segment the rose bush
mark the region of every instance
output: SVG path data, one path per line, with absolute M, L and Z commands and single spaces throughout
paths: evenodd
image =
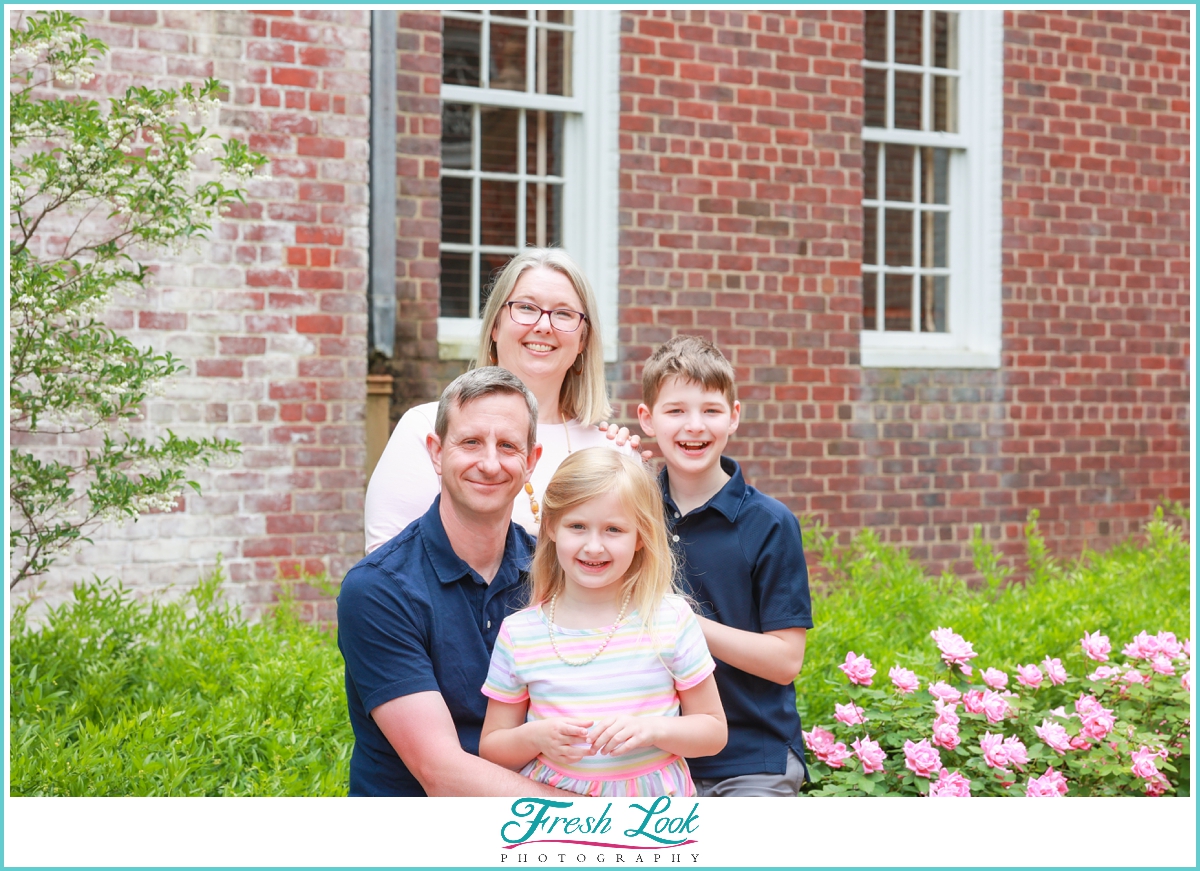
M 991 665 L 979 672 L 980 687 L 967 661 L 979 655 L 971 643 L 946 626 L 929 632 L 943 659 L 937 674 L 923 676 L 896 665 L 889 670 L 893 686 L 873 689 L 864 677 L 875 673 L 868 653 L 846 655 L 844 701 L 830 729 L 820 724 L 804 735 L 810 754 L 810 793 L 825 795 L 919 794 L 937 797 L 996 796 L 1060 797 L 1066 795 L 1190 795 L 1190 746 L 1191 644 L 1168 632 L 1141 632 L 1123 648 L 1124 663 L 1115 663 L 1111 640 L 1099 631 L 1085 632 L 1073 659 L 1045 658 L 1045 674 L 1035 665 L 1017 666 L 1016 690 L 1007 688 L 1009 676 Z M 1097 660 L 1110 663 L 1092 670 Z

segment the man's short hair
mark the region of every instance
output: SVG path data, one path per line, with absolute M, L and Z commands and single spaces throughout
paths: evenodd
M 664 383 L 675 377 L 701 385 L 704 389 L 722 392 L 731 409 L 736 399 L 735 376 L 733 367 L 720 351 L 710 342 L 697 336 L 681 335 L 671 339 L 658 348 L 645 363 L 642 374 L 643 402 L 652 410 Z
M 529 414 L 528 434 L 526 452 L 532 449 L 536 442 L 538 409 L 536 398 L 521 380 L 506 369 L 496 366 L 487 366 L 470 370 L 454 379 L 442 393 L 438 404 L 435 421 L 435 432 L 439 440 L 444 442 L 449 426 L 449 412 L 452 407 L 459 408 L 476 399 L 495 394 L 506 394 L 519 395 L 525 399 Z

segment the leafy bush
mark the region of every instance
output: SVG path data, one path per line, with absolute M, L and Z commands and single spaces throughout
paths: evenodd
M 804 669 L 798 681 L 798 707 L 806 727 L 831 721 L 836 702 L 844 702 L 845 678 L 838 669 L 848 650 L 867 656 L 885 670 L 898 665 L 930 675 L 940 659 L 929 641 L 929 631 L 946 626 L 973 642 L 980 668 L 995 667 L 1012 673 L 1018 664 L 1077 653 L 1083 633 L 1099 631 L 1122 644 L 1141 632 L 1172 631 L 1184 639 L 1190 632 L 1190 548 L 1179 525 L 1165 520 L 1161 509 L 1146 527 L 1144 540 L 1123 543 L 1102 554 L 1089 553 L 1068 567 L 1048 559 L 1033 516 L 1026 530 L 1032 562 L 1027 582 L 1005 585 L 993 566 L 988 584 L 973 590 L 951 573 L 932 579 L 902 551 L 879 541 L 869 529 L 860 533 L 849 547 L 841 550 L 818 528 L 806 533 L 806 551 L 817 557 L 832 578 L 814 597 L 814 628 L 809 634 Z M 987 577 L 989 546 L 976 542 L 976 563 Z
M 259 624 L 251 625 L 219 600 L 220 570 L 176 602 L 134 600 L 128 589 L 101 580 L 76 586 L 74 600 L 52 611 L 37 630 L 26 623 L 25 608 L 17 608 L 11 626 L 11 794 L 19 796 L 166 796 L 170 795 L 241 796 L 345 795 L 353 738 L 346 714 L 342 661 L 331 633 L 300 621 L 286 600 Z

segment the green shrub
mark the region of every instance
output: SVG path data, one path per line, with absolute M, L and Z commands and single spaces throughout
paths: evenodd
M 347 718 L 341 658 L 331 633 L 298 620 L 286 601 L 261 623 L 251 625 L 219 600 L 220 570 L 177 602 L 136 602 L 127 588 L 98 580 L 75 587 L 74 600 L 52 611 L 38 630 L 26 624 L 24 608 L 18 608 L 11 624 L 11 794 L 18 796 L 345 795 L 353 738 Z
M 1147 526 L 1143 540 L 1126 542 L 1103 554 L 1089 553 L 1068 567 L 1049 559 L 1033 515 L 1025 530 L 1030 553 L 1028 581 L 1004 585 L 1005 575 L 988 546 L 977 538 L 974 547 L 976 565 L 986 584 L 975 590 L 951 574 L 932 579 L 901 550 L 880 542 L 869 529 L 860 533 L 849 547 L 841 550 L 818 527 L 806 534 L 806 549 L 827 569 L 831 581 L 814 595 L 814 628 L 809 634 L 803 673 L 797 683 L 799 709 L 806 728 L 831 723 L 836 702 L 846 702 L 847 681 L 838 668 L 849 650 L 869 657 L 882 676 L 895 664 L 930 674 L 939 660 L 928 633 L 939 627 L 948 627 L 974 645 L 977 668 L 995 667 L 1012 673 L 1016 666 L 1077 653 L 1083 633 L 1099 631 L 1110 637 L 1116 652 L 1139 632 L 1173 631 L 1182 639 L 1190 634 L 1190 548 L 1179 525 L 1166 521 L 1161 510 Z

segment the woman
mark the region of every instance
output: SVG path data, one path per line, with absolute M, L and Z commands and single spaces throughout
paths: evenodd
M 496 279 L 481 318 L 483 325 L 476 365 L 500 365 L 518 376 L 538 399 L 538 441 L 544 450 L 531 480 L 533 493 L 521 492 L 514 503 L 513 519 L 533 534 L 538 533 L 535 506 L 558 465 L 573 451 L 603 444 L 627 452 L 637 449 L 639 439 L 623 428 L 596 426 L 611 415 L 604 382 L 602 345 L 596 316 L 597 306 L 589 282 L 572 258 L 562 249 L 530 247 L 509 261 Z M 426 452 L 426 437 L 433 431 L 437 402 L 431 402 L 409 409 L 398 423 L 371 477 L 365 500 L 366 549 L 368 553 L 389 540 L 428 510 L 441 486 Z

